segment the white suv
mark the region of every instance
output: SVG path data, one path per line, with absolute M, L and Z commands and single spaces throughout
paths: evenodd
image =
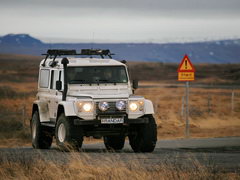
M 31 130 L 32 136 L 32 144 L 34 148 L 46 149 L 51 147 L 53 136 L 55 136 L 56 142 L 60 149 L 67 150 L 70 148 L 77 150 L 81 148 L 84 136 L 89 137 L 99 138 L 103 137 L 105 145 L 107 149 L 119 150 L 123 148 L 126 136 L 128 136 L 130 145 L 135 152 L 153 152 L 157 139 L 157 127 L 153 116 L 154 111 L 152 102 L 143 97 L 134 95 L 134 90 L 138 85 L 138 81 L 133 81 L 132 87 L 129 78 L 126 63 L 117 61 L 111 58 L 112 55 L 109 50 L 101 50 L 83 49 L 80 54 L 73 50 L 47 50 L 46 58 L 41 61 L 39 71 L 38 92 L 32 108 Z M 101 58 L 92 58 L 96 56 L 101 56 Z

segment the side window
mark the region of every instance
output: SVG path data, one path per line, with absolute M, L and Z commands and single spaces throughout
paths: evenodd
M 48 88 L 49 80 L 49 70 L 45 69 L 42 69 L 40 72 L 40 79 L 39 86 L 42 88 Z

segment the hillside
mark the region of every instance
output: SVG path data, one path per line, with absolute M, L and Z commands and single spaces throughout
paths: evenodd
M 41 41 L 26 34 L 10 34 L 5 36 L 0 37 L 0 53 L 19 54 L 23 54 L 34 55 L 38 56 L 45 52 L 48 48 L 70 49 L 74 49 L 79 50 L 85 48 L 92 48 L 109 49 L 117 55 L 113 58 L 119 59 L 123 59 L 133 61 L 148 61 L 170 63 L 179 63 L 182 58 L 184 54 L 188 54 L 191 59 L 193 63 L 240 63 L 240 39 L 233 40 L 211 41 L 205 42 L 183 43 L 167 43 L 163 44 L 145 43 L 94 43 L 96 44 L 88 43 L 56 43 L 52 44 L 44 43 Z
M 1 65 L 0 70 L 0 74 L 4 77 L 0 81 L 5 81 L 9 78 L 14 81 L 18 81 L 22 82 L 27 81 L 31 78 L 31 81 L 37 81 L 38 69 L 40 60 L 44 58 L 40 56 L 24 55 L 0 54 L 0 63 Z M 165 83 L 178 83 L 177 78 L 177 73 L 178 63 L 172 63 L 150 62 L 136 62 L 128 61 L 127 64 L 129 68 L 130 75 L 132 79 L 137 79 L 141 81 L 157 81 Z M 213 84 L 224 85 L 240 85 L 240 64 L 202 64 L 196 63 L 194 65 L 196 69 L 196 80 L 192 83 L 199 83 L 208 84 L 215 85 Z M 28 71 L 25 71 L 27 67 Z

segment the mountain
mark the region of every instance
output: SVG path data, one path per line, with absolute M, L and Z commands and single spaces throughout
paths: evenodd
M 43 43 L 39 40 L 30 36 L 31 35 L 25 34 L 8 34 L 8 35 L 1 37 L 0 38 L 0 44 L 3 45 L 21 46 L 33 46 L 42 45 Z
M 94 43 L 96 44 L 88 43 L 56 43 L 52 44 L 44 43 L 38 39 L 34 38 L 27 34 L 8 34 L 8 35 L 0 37 L 0 53 L 20 54 L 39 55 L 46 52 L 48 48 L 49 49 L 75 49 L 78 51 L 85 48 L 90 48 L 109 49 L 116 54 L 114 57 L 116 59 L 122 59 L 134 61 L 153 61 L 162 62 L 179 63 L 185 54 L 188 54 L 193 63 L 240 63 L 240 39 L 231 40 L 211 41 L 204 42 L 182 43 L 165 43 L 161 44 L 153 43 Z

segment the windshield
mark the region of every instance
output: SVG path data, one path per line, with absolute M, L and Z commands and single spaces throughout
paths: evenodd
M 129 81 L 128 80 L 126 72 L 126 68 L 123 66 L 90 66 L 86 67 L 68 67 L 68 80 L 69 84 L 81 84 L 108 83 L 126 83 Z

